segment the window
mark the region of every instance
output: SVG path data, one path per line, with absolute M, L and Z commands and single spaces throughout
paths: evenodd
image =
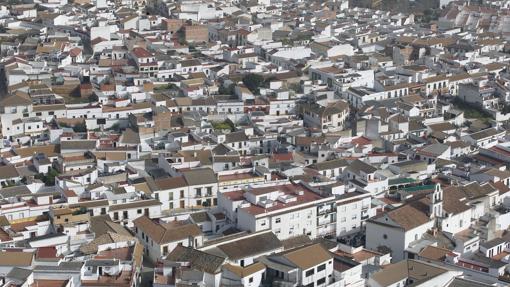
M 317 268 L 317 272 L 319 272 L 325 270 L 326 266 L 325 264 L 321 264 L 323 265 L 319 265 Z
M 164 246 L 163 249 L 163 255 L 169 254 L 168 253 L 168 246 Z
M 254 280 L 253 277 L 251 277 L 247 280 L 249 280 L 249 283 L 253 283 Z
M 322 278 L 318 280 L 317 281 L 317 285 L 321 285 L 325 283 L 326 279 L 325 277 L 323 278 Z
M 387 239 L 387 235 L 385 234 L 383 234 L 383 239 Z
M 142 210 L 140 209 L 138 209 L 137 212 L 137 214 L 142 214 Z
M 312 276 L 315 272 L 315 271 L 313 268 L 311 269 L 307 271 L 306 270 L 305 276 L 307 277 Z

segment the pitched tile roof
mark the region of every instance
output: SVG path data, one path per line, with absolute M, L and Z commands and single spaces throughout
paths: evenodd
M 4 251 L 0 252 L 0 266 L 15 266 L 22 267 L 31 266 L 34 255 L 34 253 L 30 252 L 8 251 Z
M 177 241 L 185 239 L 190 237 L 194 237 L 201 236 L 202 232 L 200 228 L 195 224 L 186 223 L 182 222 L 173 222 L 169 223 L 161 222 L 157 222 L 151 219 L 144 215 L 134 220 L 133 222 L 136 227 L 139 228 L 151 238 L 155 242 L 159 244 L 163 244 Z
M 281 256 L 288 260 L 292 264 L 296 267 L 302 270 L 305 270 L 323 263 L 333 258 L 331 254 L 321 246 L 320 242 L 316 244 L 310 245 L 303 247 L 296 248 L 276 255 L 274 256 Z M 268 257 L 272 258 L 273 256 Z
M 208 184 L 217 183 L 217 179 L 216 176 L 212 170 L 213 169 L 207 168 L 203 168 L 201 169 L 195 169 L 183 172 L 183 175 L 186 181 L 190 186 L 197 185 L 201 185 Z
M 194 249 L 190 247 L 185 247 L 181 245 L 177 245 L 177 247 L 169 253 L 165 260 L 176 262 L 189 262 L 191 268 L 204 272 L 211 274 L 216 274 L 221 272 L 221 267 L 225 262 L 225 258 Z
M 236 260 L 248 257 L 259 255 L 282 248 L 283 246 L 274 233 L 270 232 L 264 233 L 246 238 L 242 238 L 235 241 L 219 245 L 217 248 L 221 250 L 228 258 L 230 260 Z

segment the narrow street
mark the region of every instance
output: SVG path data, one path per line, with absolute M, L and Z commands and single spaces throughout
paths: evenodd
M 152 286 L 153 278 L 154 267 L 153 263 L 148 260 L 148 257 L 144 256 L 143 262 L 143 266 L 141 272 L 141 286 Z

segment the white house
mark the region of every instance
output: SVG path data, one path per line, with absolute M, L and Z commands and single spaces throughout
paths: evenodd
M 179 245 L 193 247 L 200 247 L 203 243 L 203 235 L 199 227 L 195 224 L 175 221 L 173 222 L 168 222 L 152 220 L 146 216 L 141 216 L 133 221 L 135 228 L 136 237 L 143 243 L 145 252 L 152 261 L 155 262 L 173 251 L 175 247 Z

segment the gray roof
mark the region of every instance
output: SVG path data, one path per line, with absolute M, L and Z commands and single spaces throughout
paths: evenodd
M 120 141 L 123 144 L 140 144 L 140 138 L 139 134 L 132 130 L 133 129 L 128 128 L 123 132 L 121 136 Z
M 9 279 L 17 281 L 21 283 L 26 281 L 26 280 L 30 275 L 32 272 L 31 270 L 15 267 L 5 276 Z
M 217 178 L 213 171 L 211 169 L 207 168 L 202 168 L 204 169 L 196 169 L 183 172 L 183 175 L 189 186 L 217 183 Z
M 177 246 L 173 251 L 169 253 L 166 259 L 173 262 L 190 262 L 191 268 L 211 274 L 216 274 L 221 272 L 221 266 L 225 263 L 225 258 L 194 249 L 190 247 L 185 247 L 181 245 L 177 245 Z
M 39 271 L 60 272 L 58 271 L 65 272 L 70 272 L 74 271 L 76 272 L 80 272 L 82 265 L 83 267 L 83 262 L 64 262 L 60 263 L 61 264 L 57 266 L 45 265 L 36 265 L 33 270 L 37 272 Z
M 495 260 L 491 258 L 486 257 L 478 254 L 475 254 L 472 258 L 473 261 L 478 262 L 486 265 L 490 267 L 488 268 L 501 268 L 507 265 L 506 264 L 506 263 L 501 261 Z
M 183 270 L 181 274 L 181 279 L 182 281 L 191 282 L 199 282 L 203 281 L 204 276 L 204 272 L 196 270 Z
M 498 237 L 491 240 L 481 243 L 480 246 L 485 248 L 488 249 L 495 247 L 502 244 L 506 243 L 506 240 L 500 237 Z
M 273 251 L 273 252 L 283 247 L 282 243 L 279 240 L 274 233 L 270 232 L 266 232 L 261 234 L 260 234 L 246 238 L 238 239 L 232 242 L 227 243 L 216 246 L 231 260 L 236 260 L 244 258 L 253 256 L 260 255 Z
M 429 154 L 438 156 L 442 154 L 447 150 L 448 150 L 449 146 L 444 144 L 436 143 L 435 144 L 431 144 L 426 146 L 422 149 L 420 150 L 422 151 Z
M 488 129 L 482 130 L 474 133 L 470 135 L 472 139 L 478 140 L 494 136 L 500 133 L 494 128 L 490 128 Z
M 61 144 L 61 150 L 92 150 L 96 148 L 96 141 L 94 140 L 70 140 L 66 141 L 62 141 Z
M 229 143 L 245 141 L 249 139 L 248 138 L 245 133 L 244 131 L 238 131 L 236 132 L 232 132 L 230 133 L 225 135 L 225 143 Z
M 206 211 L 202 212 L 192 213 L 190 216 L 192 219 L 194 223 L 201 223 L 211 221 L 208 215 Z
M 360 160 L 354 160 L 349 166 L 348 168 L 352 171 L 358 173 L 361 171 L 362 171 L 368 174 L 369 173 L 374 173 L 378 169 Z
M 30 195 L 31 193 L 29 189 L 25 186 L 24 185 L 22 186 L 17 186 L 0 189 L 0 197 L 4 199 L 19 196 L 23 196 Z
M 446 287 L 486 287 L 493 286 L 491 285 L 476 281 L 472 281 L 464 278 L 456 278 Z
M 232 150 L 228 147 L 221 143 L 212 149 L 212 153 L 215 155 L 225 155 L 229 154 Z
M 349 165 L 347 161 L 344 159 L 333 159 L 335 160 L 326 161 L 314 164 L 310 166 L 310 168 L 318 170 L 325 170 L 337 168 L 341 167 L 345 167 Z
M 92 266 L 96 267 L 101 266 L 113 266 L 117 264 L 118 264 L 118 260 L 114 259 L 92 259 L 94 260 L 89 260 L 85 262 L 85 266 Z
M 127 236 L 131 236 L 130 232 L 119 224 L 112 221 L 109 215 L 101 215 L 95 216 L 90 218 L 90 230 L 95 233 L 96 238 L 108 232 L 112 232 Z

